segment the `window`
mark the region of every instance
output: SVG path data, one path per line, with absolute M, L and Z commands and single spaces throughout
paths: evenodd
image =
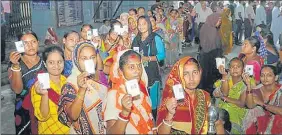
M 108 1 L 98 0 L 96 1 L 94 1 L 94 21 L 97 22 L 103 21 L 105 19 L 110 19 L 112 17 L 113 11 L 112 5 L 112 1 Z M 100 6 L 99 8 L 99 4 L 101 4 Z M 102 3 L 100 2 L 102 1 Z

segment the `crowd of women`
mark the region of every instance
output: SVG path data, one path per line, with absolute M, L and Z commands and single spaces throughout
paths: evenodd
M 242 55 L 234 58 L 230 61 L 227 67 L 219 66 L 220 80 L 212 82 L 215 91 L 200 88 L 209 84 L 205 83 L 198 87 L 202 81 L 208 79 L 209 74 L 214 74 L 206 71 L 206 60 L 216 61 L 209 58 L 214 53 L 208 53 L 213 49 L 222 48 L 216 42 L 217 35 L 232 32 L 225 29 L 224 17 L 228 15 L 230 11 L 226 8 L 222 14 L 215 12 L 209 15 L 199 34 L 202 54 L 199 61 L 195 58 L 188 56 L 178 59 L 182 51 L 182 45 L 180 41 L 184 41 L 183 26 L 184 19 L 180 15 L 181 7 L 179 10 L 158 6 L 145 12 L 145 8 L 130 9 L 128 13 L 121 14 L 119 18 L 110 21 L 110 27 L 108 32 L 98 36 L 92 36 L 89 40 L 88 32 L 94 28 L 89 24 L 83 24 L 80 32 L 70 31 L 63 36 L 63 46 L 54 45 L 46 47 L 42 54 L 38 53 L 39 43 L 38 38 L 34 32 L 26 31 L 21 34 L 18 39 L 24 42 L 24 54 L 16 51 L 10 53 L 10 62 L 8 70 L 11 89 L 16 93 L 15 112 L 15 118 L 16 134 L 157 134 L 206 134 L 208 130 L 208 110 L 211 105 L 211 96 L 218 99 L 216 103 L 220 110 L 220 117 L 215 123 L 217 134 L 240 133 L 257 134 L 255 133 L 274 134 L 282 133 L 281 123 L 282 117 L 282 86 L 278 82 L 280 70 L 278 61 L 270 63 L 266 63 L 258 53 L 261 46 L 271 47 L 273 35 L 265 30 L 258 30 L 258 36 L 252 36 L 246 39 L 242 46 Z M 43 89 L 36 76 L 40 73 L 48 73 L 50 80 L 50 89 Z M 140 91 L 138 97 L 128 94 L 130 90 L 127 86 L 127 81 L 136 80 Z M 172 88 L 179 84 L 183 89 L 184 99 L 177 101 Z M 172 68 L 166 80 L 162 82 L 160 71 L 161 66 Z M 91 59 L 95 66 L 95 73 L 90 75 L 84 62 Z M 188 22 L 193 27 L 196 14 L 191 5 L 189 9 Z M 250 75 L 243 70 L 246 65 L 254 65 L 254 75 Z M 121 33 L 116 29 L 128 26 L 128 30 Z M 230 46 L 226 45 L 228 49 L 224 51 L 231 52 Z M 215 33 L 205 33 L 205 29 Z M 229 41 L 220 40 L 229 45 Z M 275 51 L 279 59 L 279 51 Z M 210 45 L 207 49 L 205 45 Z

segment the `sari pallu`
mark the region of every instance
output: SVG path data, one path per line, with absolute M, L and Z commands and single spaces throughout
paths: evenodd
M 219 33 L 221 37 L 222 41 L 222 45 L 224 53 L 225 54 L 227 55 L 228 54 L 232 51 L 233 43 L 232 26 L 232 22 L 230 21 L 228 15 L 229 17 L 230 11 L 231 13 L 230 9 L 226 8 L 225 8 L 221 15 L 222 23 L 220 27 L 220 33 Z
M 106 85 L 100 82 L 92 80 L 87 80 L 87 87 L 88 89 L 85 94 L 83 106 L 82 106 L 80 115 L 77 121 L 72 121 L 69 117 L 66 111 L 66 104 L 75 100 L 77 93 L 79 89 L 77 83 L 77 76 L 81 74 L 81 70 L 78 63 L 78 55 L 82 48 L 87 47 L 92 47 L 95 49 L 90 43 L 85 42 L 76 46 L 73 52 L 73 66 L 72 73 L 67 80 L 67 84 L 63 86 L 59 103 L 58 113 L 59 117 L 59 121 L 63 124 L 70 127 L 70 134 L 105 134 L 105 128 L 103 124 L 102 109 L 103 103 L 105 100 L 107 89 Z M 98 73 L 98 75 L 100 79 L 100 74 Z
M 141 75 L 141 80 L 139 82 L 140 89 L 141 91 L 140 98 L 133 101 L 133 105 L 129 121 L 125 130 L 125 134 L 152 134 L 153 123 L 153 119 L 151 106 L 151 102 L 147 89 L 148 82 L 148 78 L 144 68 L 142 65 L 143 70 L 142 77 Z M 125 87 L 125 81 L 126 81 L 123 76 L 118 72 L 120 56 L 129 50 L 125 50 L 120 52 L 114 56 L 114 62 L 111 68 L 110 77 L 111 80 L 113 84 L 112 89 L 111 88 L 107 94 L 107 102 L 103 109 L 104 111 L 103 115 L 104 113 L 105 122 L 109 120 L 118 120 L 118 116 L 121 111 L 122 111 L 122 107 L 121 100 L 126 93 L 127 93 Z
M 210 97 L 208 93 L 202 90 L 198 89 L 197 89 L 195 94 L 195 99 L 196 100 L 192 101 L 189 95 L 185 92 L 185 98 L 183 102 L 178 102 L 177 104 L 176 112 L 173 119 L 173 125 L 172 127 L 171 134 L 207 134 L 208 124 L 207 113 L 208 115 L 208 106 L 210 103 Z M 181 59 L 175 64 L 170 73 L 166 82 L 164 90 L 161 104 L 158 110 L 158 114 L 157 125 L 160 126 L 165 118 L 168 112 L 165 104 L 167 100 L 173 97 L 174 97 L 173 91 L 172 89 L 173 85 L 180 84 L 182 84 L 182 87 L 185 88 L 185 84 L 183 76 L 183 72 L 185 63 L 192 57 L 187 56 Z
M 273 114 L 273 113 L 263 109 L 262 107 L 258 106 L 253 109 L 251 109 L 247 115 L 247 117 L 244 122 L 244 125 L 246 134 L 282 134 L 282 116 L 278 114 Z M 276 90 L 269 96 L 269 105 L 273 105 L 275 106 L 282 107 L 281 102 L 282 104 L 282 88 L 281 84 L 277 84 Z M 259 87 L 259 89 L 254 89 L 254 93 L 258 95 L 258 96 L 262 96 L 262 94 Z
M 21 60 L 19 61 L 22 71 L 21 69 L 22 74 L 23 88 L 22 92 L 20 94 L 16 94 L 15 109 L 14 113 L 15 119 L 16 134 L 37 134 L 38 130 L 37 125 L 38 127 L 37 121 L 34 115 L 34 113 L 32 109 L 32 105 L 30 95 L 30 89 L 33 84 L 34 84 L 37 73 L 41 70 L 45 70 L 45 66 L 41 58 L 38 63 L 36 65 L 29 69 L 25 63 Z M 9 69 L 11 66 L 11 62 L 8 67 Z

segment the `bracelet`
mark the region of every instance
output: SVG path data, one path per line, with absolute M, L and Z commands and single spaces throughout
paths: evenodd
M 121 111 L 119 114 L 119 117 L 123 119 L 128 120 L 130 119 L 130 114 L 132 113 L 129 113 L 129 115 L 127 117 L 122 115 Z
M 21 71 L 21 68 L 17 69 L 14 69 L 12 66 L 10 69 L 15 72 L 17 72 Z
M 84 101 L 84 100 L 78 93 L 76 97 L 80 100 L 83 101 Z
M 163 123 L 168 126 L 171 127 L 174 125 L 166 123 L 164 119 L 163 118 Z
M 222 98 L 224 103 L 225 101 L 226 103 L 226 97 L 224 96 Z
M 225 82 L 227 80 L 221 79 L 222 82 Z

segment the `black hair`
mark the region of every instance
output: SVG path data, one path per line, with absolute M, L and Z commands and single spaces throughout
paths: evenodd
M 279 58 L 279 53 L 276 47 L 273 39 L 273 35 L 271 31 L 270 31 L 266 33 L 262 31 L 261 37 L 262 36 L 265 40 L 266 38 L 266 44 L 270 45 L 274 50 L 275 52 L 278 56 Z
M 175 9 L 171 9 L 169 13 L 174 12 L 172 11 L 176 11 L 177 14 L 178 12 L 179 11 Z
M 33 35 L 36 39 L 38 42 L 38 38 L 36 34 L 35 32 L 34 34 L 34 32 L 30 30 L 28 30 L 21 32 L 18 36 L 18 40 L 20 41 L 23 36 L 29 34 Z M 4 34 L 3 32 L 2 34 Z
M 141 61 L 141 55 L 133 50 L 128 50 L 130 51 L 127 51 L 123 54 L 120 56 L 119 64 L 119 68 L 122 70 L 124 66 L 128 61 L 129 56 L 133 55 L 137 56 Z
M 260 42 L 258 38 L 259 37 L 253 36 L 250 37 L 245 40 L 248 40 L 250 44 L 254 47 L 256 47 L 256 53 L 258 53 L 260 46 Z
M 189 58 L 191 59 L 188 59 L 186 63 L 183 65 L 185 65 L 190 62 L 195 63 L 198 69 L 201 69 L 200 63 L 194 58 Z
M 64 61 L 64 53 L 62 48 L 56 45 L 51 45 L 53 46 L 49 46 L 46 48 L 45 49 L 42 54 L 43 61 L 46 63 L 48 57 L 50 53 L 55 52 L 59 52 L 59 53 L 62 57 Z
M 158 8 L 161 9 L 164 13 L 164 9 L 162 8 Z
M 75 33 L 79 35 L 80 34 L 76 31 L 72 30 L 70 31 L 65 33 L 63 37 L 66 38 L 72 33 Z
M 92 28 L 93 30 L 93 26 L 90 24 L 83 24 L 81 28 L 81 32 L 82 31 L 84 27 L 89 26 L 91 30 Z
M 278 76 L 279 74 L 279 73 L 277 69 L 278 68 L 272 65 L 263 65 L 261 69 L 261 73 L 263 69 L 266 68 L 270 68 L 276 77 L 277 74 Z
M 114 28 L 115 25 L 118 24 L 122 27 L 122 26 L 121 22 L 115 19 L 112 19 L 110 22 L 110 27 L 111 27 L 109 31 L 109 33 L 113 32 Z
M 153 14 L 152 15 L 154 14 L 152 10 L 150 10 L 146 11 L 149 12 L 149 11 Z
M 245 64 L 244 64 L 243 60 L 238 57 L 235 57 L 231 59 L 229 63 L 229 68 L 232 62 L 237 60 L 241 62 L 243 68 Z
M 145 8 L 143 7 L 138 7 L 137 11 L 138 10 L 143 9 L 145 10 Z
M 228 131 L 229 132 L 230 132 L 232 127 L 232 123 L 230 121 L 230 116 L 228 112 L 229 111 L 224 110 L 226 109 L 219 108 L 219 119 L 223 121 L 224 121 L 224 129 Z
M 137 10 L 135 8 L 132 8 L 128 10 L 131 11 L 135 12 L 135 14 L 137 14 Z
M 103 22 L 104 25 L 107 21 L 110 21 L 108 19 L 104 19 Z
M 154 15 L 152 16 L 151 16 L 156 22 L 156 16 Z

